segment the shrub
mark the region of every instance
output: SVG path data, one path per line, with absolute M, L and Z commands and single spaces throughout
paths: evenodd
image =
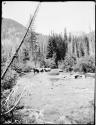
M 6 73 L 4 78 L 1 82 L 1 88 L 4 89 L 10 89 L 15 85 L 16 79 L 18 76 L 18 74 L 15 70 L 9 69 L 7 73 Z
M 45 62 L 45 67 L 54 68 L 52 69 L 57 68 L 55 61 L 53 58 L 48 58 L 50 59 L 46 59 Z
M 12 65 L 12 69 L 16 71 L 18 73 L 26 72 L 30 72 L 33 66 L 31 65 L 32 64 L 28 62 L 24 64 L 25 63 L 20 62 L 22 63 L 18 62 L 20 63 L 15 63 Z
M 89 72 L 94 73 L 95 71 L 95 58 L 91 56 L 87 57 L 84 57 L 79 59 L 77 63 L 74 67 L 74 71 L 78 71 L 86 73 L 87 72 Z
M 58 63 L 58 68 L 63 70 L 64 68 L 64 60 L 60 61 Z
M 40 67 L 48 67 L 45 60 L 41 60 L 40 63 Z
M 24 72 L 30 72 L 34 66 L 34 64 L 28 61 L 27 60 L 26 64 L 22 65 L 25 67 L 21 70 Z
M 71 71 L 73 66 L 75 65 L 77 61 L 75 56 L 73 55 L 67 54 L 65 57 L 64 62 L 62 59 L 62 61 L 58 63 L 58 67 L 62 69 L 65 69 L 67 71 Z
M 50 59 L 45 59 L 40 62 L 40 67 L 51 68 L 56 68 L 56 64 L 54 59 L 52 58 L 48 58 Z

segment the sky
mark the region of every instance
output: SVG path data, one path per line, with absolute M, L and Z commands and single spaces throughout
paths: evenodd
M 95 2 L 91 2 L 87 1 L 83 2 L 76 1 L 78 2 L 72 1 L 74 2 L 69 1 L 71 2 L 42 2 L 40 6 L 34 23 L 35 31 L 43 34 L 48 35 L 52 32 L 57 33 L 63 33 L 65 28 L 66 28 L 67 32 L 71 32 L 74 33 L 79 32 L 83 32 L 87 33 L 93 30 L 95 30 Z M 32 16 L 38 4 L 38 2 L 24 1 L 6 1 L 6 4 L 2 3 L 2 17 L 9 18 L 14 20 L 24 25 L 24 26 L 28 26 L 30 16 Z

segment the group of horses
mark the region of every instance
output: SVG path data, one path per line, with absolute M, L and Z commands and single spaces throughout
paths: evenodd
M 51 71 L 51 68 L 33 68 L 34 75 L 36 73 L 43 72 L 47 72 Z

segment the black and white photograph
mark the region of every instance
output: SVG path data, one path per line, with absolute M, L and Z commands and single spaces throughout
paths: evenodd
M 49 1 L 2 1 L 1 4 L 1 124 L 58 124 L 77 124 L 84 124 L 95 125 L 96 116 L 95 115 L 95 74 L 96 70 L 95 61 L 95 1 L 55 1 L 53 2 Z

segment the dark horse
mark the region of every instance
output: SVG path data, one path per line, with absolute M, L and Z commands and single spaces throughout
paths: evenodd
M 33 68 L 34 74 L 36 73 L 34 72 L 39 73 L 39 70 L 35 68 Z

